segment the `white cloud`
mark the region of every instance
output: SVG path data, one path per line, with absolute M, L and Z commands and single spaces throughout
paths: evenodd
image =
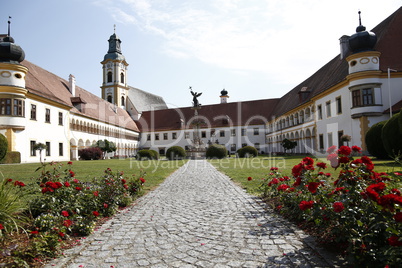
M 206 63 L 235 71 L 255 71 L 265 73 L 273 79 L 280 83 L 299 82 L 306 78 L 306 70 L 310 75 L 318 68 L 338 54 L 338 38 L 344 34 L 352 34 L 358 22 L 357 15 L 358 8 L 367 9 L 367 17 L 372 16 L 378 10 L 376 1 L 362 0 L 352 2 L 345 0 L 334 1 L 310 0 L 264 0 L 205 0 L 201 1 L 191 0 L 187 1 L 173 0 L 121 0 L 108 2 L 108 8 L 112 7 L 112 16 L 118 21 L 130 24 L 134 24 L 141 29 L 162 38 L 161 46 L 164 53 L 177 58 L 193 58 Z M 385 14 L 380 15 L 381 20 L 391 13 L 387 10 Z M 366 25 L 370 29 L 376 25 Z M 389 7 L 396 4 L 392 2 Z

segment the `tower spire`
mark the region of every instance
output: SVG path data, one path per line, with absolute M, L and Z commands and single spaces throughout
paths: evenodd
M 361 12 L 359 9 L 358 13 L 359 17 L 359 25 L 356 29 L 356 32 L 361 32 L 366 30 L 366 27 L 362 25 L 361 20 Z
M 13 17 L 9 16 L 8 25 L 8 36 L 10 36 L 10 30 L 11 18 Z

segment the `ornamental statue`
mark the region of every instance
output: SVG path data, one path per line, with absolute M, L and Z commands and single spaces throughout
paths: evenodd
M 198 107 L 202 105 L 199 103 L 197 98 L 203 94 L 201 93 L 193 92 L 191 87 L 189 87 L 191 93 L 193 97 L 193 107 L 197 108 Z

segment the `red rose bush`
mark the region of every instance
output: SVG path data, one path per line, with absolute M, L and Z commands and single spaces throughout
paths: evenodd
M 351 263 L 358 266 L 383 267 L 398 267 L 402 261 L 402 197 L 400 189 L 402 174 L 396 173 L 378 173 L 374 171 L 374 164 L 368 156 L 359 156 L 362 150 L 357 146 L 342 146 L 338 149 L 334 145 L 327 150 L 327 159 L 331 167 L 340 169 L 339 175 L 336 179 L 327 171 L 328 167 L 327 163 L 314 161 L 311 157 L 304 157 L 301 162 L 291 169 L 292 177 L 282 176 L 278 168 L 271 168 L 269 174 L 262 182 L 260 189 L 264 197 L 272 203 L 280 213 L 293 220 L 314 225 L 320 234 L 322 242 L 345 245 L 345 252 Z

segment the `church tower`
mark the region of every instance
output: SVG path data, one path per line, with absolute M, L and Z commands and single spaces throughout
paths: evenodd
M 115 33 L 109 37 L 108 43 L 109 41 L 109 48 L 107 53 L 104 57 L 104 59 L 101 63 L 103 66 L 103 83 L 101 87 L 102 91 L 102 98 L 115 105 L 124 108 L 126 107 L 128 89 L 127 82 L 127 70 L 128 64 L 122 54 L 121 49 L 121 41 L 119 37 Z

